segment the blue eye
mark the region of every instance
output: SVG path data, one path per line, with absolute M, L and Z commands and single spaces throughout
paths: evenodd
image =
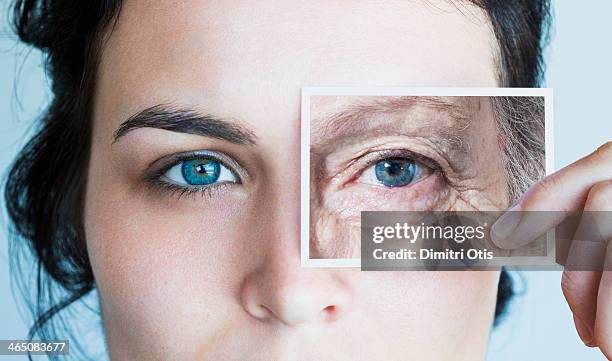
M 167 180 L 174 184 L 182 186 L 204 186 L 219 183 L 237 183 L 238 180 L 234 173 L 228 169 L 220 162 L 214 159 L 206 158 L 196 158 L 187 160 L 180 162 L 168 169 L 164 175 Z
M 377 185 L 382 185 L 386 187 L 403 187 L 419 180 L 428 174 L 428 169 L 412 160 L 405 158 L 387 158 L 379 161 L 372 166 L 365 170 L 358 180 L 363 183 Z
M 183 161 L 181 167 L 181 174 L 188 184 L 193 185 L 206 185 L 214 183 L 218 180 L 220 173 L 220 163 L 211 159 L 195 159 L 193 160 Z
M 375 164 L 374 169 L 375 175 L 377 180 L 384 185 L 390 187 L 400 187 L 408 184 L 413 180 L 416 171 L 414 162 L 406 159 L 387 159 L 379 162 Z

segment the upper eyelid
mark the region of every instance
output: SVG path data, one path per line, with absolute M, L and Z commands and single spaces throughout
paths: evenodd
M 402 158 L 409 159 L 422 164 L 433 170 L 440 170 L 441 168 L 440 164 L 431 158 L 410 150 L 404 149 L 399 149 L 395 150 L 382 150 L 377 152 L 376 156 L 373 156 L 369 161 L 369 165 L 372 165 L 382 160 L 390 158 Z

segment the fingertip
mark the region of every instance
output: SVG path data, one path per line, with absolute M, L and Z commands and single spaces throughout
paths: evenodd
M 596 343 L 594 339 L 592 327 L 590 327 L 588 323 L 585 322 L 575 314 L 573 316 L 575 326 L 578 334 L 580 338 L 585 345 L 589 347 L 595 347 Z
M 513 249 L 518 246 L 512 240 L 512 235 L 520 223 L 521 219 L 520 205 L 516 205 L 504 213 L 493 225 L 490 232 L 491 241 L 497 246 L 503 249 Z

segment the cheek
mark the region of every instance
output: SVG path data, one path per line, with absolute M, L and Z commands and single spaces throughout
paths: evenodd
M 359 221 L 361 211 L 371 210 L 376 211 L 411 211 L 434 210 L 443 210 L 447 205 L 452 204 L 452 192 L 439 175 L 435 173 L 412 185 L 394 188 L 367 184 L 355 182 L 355 183 L 337 190 L 332 190 L 325 192 L 325 199 L 323 203 L 325 208 L 333 210 L 345 219 Z
M 412 211 L 435 210 L 451 210 L 451 206 L 455 203 L 456 192 L 450 189 L 438 175 L 434 174 L 409 187 L 388 188 L 358 183 L 336 190 L 325 192 L 321 202 L 317 202 L 311 210 L 311 252 L 323 258 L 344 258 L 355 257 L 359 256 L 361 211 Z
M 418 272 L 362 272 L 362 279 L 357 290 L 365 303 L 362 308 L 376 312 L 377 325 L 384 325 L 384 329 L 378 331 L 388 339 L 402 340 L 406 344 L 414 343 L 426 348 L 439 349 L 440 342 L 460 339 L 464 342 L 483 343 L 478 338 L 482 331 L 489 329 L 492 322 L 497 292 L 497 285 L 499 278 L 499 272 L 487 271 L 467 272 L 420 271 Z
M 192 199 L 177 200 L 163 194 L 151 195 L 132 191 L 121 185 L 114 185 L 110 180 L 106 184 L 91 182 L 88 186 L 85 220 L 87 247 L 101 301 L 105 325 L 114 337 L 136 337 L 127 327 L 149 337 L 186 337 L 197 332 L 188 328 L 206 323 L 207 327 L 198 331 L 201 337 L 225 327 L 221 318 L 234 303 L 226 301 L 238 290 L 245 265 L 242 245 L 255 243 L 247 239 L 254 222 L 236 197 L 226 195 L 214 198 L 197 195 Z M 180 330 L 174 329 L 176 324 L 186 325 Z
M 342 213 L 326 208 L 311 211 L 311 235 L 310 244 L 311 248 L 310 253 L 316 258 L 349 258 L 358 257 L 359 253 L 360 225 L 359 220 L 350 217 L 344 218 Z

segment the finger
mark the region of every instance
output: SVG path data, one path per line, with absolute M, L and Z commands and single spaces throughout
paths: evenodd
M 609 215 L 612 208 L 612 202 L 607 201 L 612 198 L 612 182 L 605 181 L 596 184 L 589 191 L 582 215 L 573 240 L 566 263 L 562 279 L 562 287 L 563 293 L 574 315 L 574 320 L 579 336 L 586 345 L 591 346 L 597 345 L 598 340 L 596 336 L 595 327 L 596 317 L 599 313 L 598 306 L 598 295 L 604 264 L 606 260 L 606 250 L 608 241 L 612 236 L 612 222 Z
M 596 318 L 594 328 L 594 339 L 596 343 L 600 348 L 603 354 L 610 360 L 612 360 L 612 271 L 604 271 L 602 275 L 598 291 Z M 612 245 L 609 245 L 607 254 L 606 265 L 607 268 L 612 267 Z
M 598 307 L 598 295 L 603 269 L 612 265 L 605 266 L 607 240 L 612 238 L 612 222 L 601 217 L 594 217 L 593 215 L 604 215 L 604 211 L 593 213 L 586 211 L 576 233 L 566 262 L 561 284 L 564 295 L 573 313 L 576 328 L 581 339 L 588 346 L 596 346 L 595 327 L 596 315 L 599 314 Z M 590 209 L 591 203 L 588 199 L 584 209 Z M 590 192 L 589 199 L 591 199 L 596 192 Z M 598 239 L 590 238 L 598 234 Z
M 561 285 L 563 293 L 573 314 L 575 326 L 581 339 L 585 345 L 592 347 L 596 345 L 594 334 L 595 323 L 597 310 L 598 291 L 602 275 L 602 271 L 591 270 L 587 267 L 593 267 L 593 263 L 601 262 L 602 264 L 605 256 L 605 247 L 593 247 L 595 242 L 576 241 L 572 245 L 568 261 L 576 270 L 570 270 L 566 269 L 563 273 L 561 281 Z M 588 259 L 587 264 L 580 261 Z M 598 243 L 599 246 L 604 243 Z
M 612 179 L 612 142 L 607 142 L 591 154 L 547 177 L 538 182 L 527 191 L 519 200 L 516 205 L 498 219 L 491 229 L 491 237 L 493 242 L 500 247 L 510 249 L 519 247 L 529 243 L 557 225 L 565 218 L 566 213 L 582 209 L 589 190 L 593 185 L 599 182 Z M 542 211 L 548 211 L 544 215 Z
M 601 272 L 582 271 L 563 272 L 561 283 L 563 293 L 573 314 L 575 326 L 581 339 L 585 345 L 592 347 L 596 345 L 594 337 L 595 333 L 594 328 L 596 318 L 597 294 L 601 278 Z
M 589 196 L 585 205 L 585 210 L 581 214 L 580 221 L 575 233 L 571 241 L 571 246 L 566 260 L 564 266 L 564 271 L 600 271 L 604 270 L 604 264 L 608 240 L 612 238 L 612 199 L 610 204 L 606 205 L 602 204 L 599 205 L 591 199 L 601 199 L 603 194 L 608 193 L 612 196 L 612 181 L 599 183 L 589 192 Z M 605 187 L 600 185 L 605 184 Z
M 597 307 L 596 318 L 594 327 L 595 335 L 595 340 L 600 349 L 609 360 L 612 360 L 612 235 L 608 234 L 608 243 L 605 262 L 604 269 L 598 289 Z M 609 214 L 612 207 L 612 181 L 606 187 L 599 185 L 596 200 L 601 208 L 607 207 L 608 212 L 604 213 L 601 219 L 605 217 L 610 218 Z M 603 232 L 609 232 L 612 227 L 612 222 L 608 218 L 603 227 L 606 227 Z

